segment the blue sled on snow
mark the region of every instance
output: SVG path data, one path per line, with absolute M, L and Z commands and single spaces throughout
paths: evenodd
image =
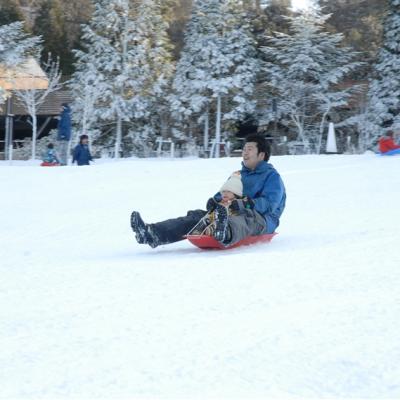
M 387 152 L 383 153 L 379 152 L 380 153 L 376 153 L 381 156 L 387 156 L 400 155 L 400 149 L 393 149 L 395 150 L 391 150 Z

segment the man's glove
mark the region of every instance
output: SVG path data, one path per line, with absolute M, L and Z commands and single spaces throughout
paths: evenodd
M 208 212 L 212 212 L 216 207 L 222 199 L 220 193 L 218 193 L 212 197 L 207 201 L 206 208 Z
M 215 197 L 212 197 L 207 201 L 206 208 L 208 212 L 212 212 L 216 207 L 218 203 L 214 198 Z
M 241 210 L 248 209 L 253 209 L 255 205 L 254 201 L 252 199 L 248 198 L 243 198 L 245 199 L 236 199 L 232 201 L 229 207 L 231 211 L 239 213 Z

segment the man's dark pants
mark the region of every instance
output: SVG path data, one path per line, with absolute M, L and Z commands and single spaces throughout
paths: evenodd
M 193 210 L 188 212 L 186 216 L 172 219 L 152 224 L 149 224 L 154 232 L 156 233 L 159 240 L 160 244 L 164 244 L 173 243 L 184 239 L 184 236 L 188 234 L 191 229 L 208 213 L 203 210 Z
M 184 236 L 188 234 L 193 227 L 208 213 L 202 210 L 188 211 L 187 216 L 171 219 L 153 224 L 149 224 L 154 232 L 156 233 L 159 240 L 159 244 L 166 244 L 176 242 L 184 239 Z M 248 210 L 244 210 L 238 215 L 228 217 L 228 223 L 231 233 L 231 238 L 229 245 L 236 243 L 248 236 L 260 235 L 265 232 L 266 226 L 265 220 L 259 213 L 254 210 Z

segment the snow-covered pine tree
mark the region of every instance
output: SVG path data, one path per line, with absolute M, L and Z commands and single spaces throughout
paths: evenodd
M 75 71 L 67 85 L 70 89 L 74 100 L 71 105 L 72 111 L 72 119 L 76 128 L 73 132 L 75 137 L 75 142 L 80 135 L 85 134 L 89 136 L 89 143 L 93 143 L 96 139 L 99 133 L 99 116 L 96 111 L 97 104 L 101 101 L 102 95 L 102 86 L 103 74 L 98 69 L 96 63 L 96 55 L 85 51 L 77 50 L 74 51 L 77 61 L 75 65 Z
M 165 0 L 152 0 L 140 1 L 136 0 L 136 21 L 141 32 L 145 32 L 142 39 L 145 47 L 145 59 L 141 62 L 148 67 L 149 75 L 148 86 L 146 90 L 147 96 L 147 116 L 135 122 L 130 132 L 132 142 L 145 141 L 150 138 L 154 140 L 154 136 L 161 135 L 166 136 L 169 126 L 169 118 L 170 112 L 166 94 L 170 89 L 172 79 L 175 67 L 172 54 L 173 46 L 168 35 L 169 22 L 166 15 L 163 14 L 163 8 L 166 4 Z M 173 0 L 168 0 L 171 5 Z
M 326 119 L 330 111 L 336 107 L 346 104 L 352 90 L 340 90 L 335 86 L 342 81 L 348 73 L 358 67 L 360 63 L 353 61 L 357 53 L 346 47 L 341 46 L 343 34 L 333 34 L 323 29 L 329 15 L 322 15 L 318 9 L 303 12 L 293 17 L 288 17 L 290 24 L 290 34 L 277 33 L 275 37 L 269 37 L 269 46 L 261 48 L 266 56 L 264 67 L 266 75 L 266 83 L 270 86 L 272 93 L 278 100 L 281 122 L 297 130 L 297 140 L 301 141 L 306 152 L 314 151 L 319 153 L 321 149 L 322 136 L 326 123 Z
M 254 41 L 247 26 L 241 3 L 233 0 L 196 0 L 185 36 L 185 44 L 181 54 L 173 84 L 174 94 L 171 101 L 171 106 L 175 114 L 188 118 L 193 114 L 200 114 L 205 123 L 205 148 L 207 144 L 208 132 L 208 113 L 211 107 L 216 107 L 216 142 L 221 142 L 221 119 L 236 119 L 253 110 L 255 106 L 251 99 L 258 70 Z M 222 100 L 229 105 L 229 110 L 222 111 Z M 219 146 L 216 146 L 216 156 L 219 157 Z
M 366 122 L 362 134 L 360 146 L 363 151 L 372 146 L 378 137 L 385 133 L 387 129 L 400 130 L 400 0 L 389 0 L 389 8 L 388 13 L 384 22 L 384 35 L 383 46 L 379 52 L 378 59 L 374 69 L 374 76 L 370 84 L 368 95 L 368 104 L 366 112 Z
M 100 88 L 101 96 L 96 108 L 96 114 L 107 124 L 115 125 L 115 144 L 114 157 L 119 158 L 122 137 L 123 121 L 128 122 L 132 118 L 145 116 L 146 112 L 146 100 L 143 95 L 146 84 L 150 78 L 148 66 L 142 63 L 146 55 L 143 40 L 143 33 L 139 30 L 136 22 L 132 17 L 132 11 L 128 0 L 102 0 L 96 4 L 96 8 L 89 26 L 84 32 L 83 38 L 88 41 L 88 51 L 95 56 L 92 60 L 102 78 Z
M 17 21 L 22 21 L 24 18 L 19 5 L 16 0 L 8 0 L 6 1 L 0 1 L 0 26 L 8 24 Z
M 36 36 L 29 36 L 24 30 L 24 26 L 23 22 L 16 22 L 9 24 L 0 26 L 0 69 L 2 72 L 6 72 L 8 68 L 13 67 L 26 61 L 28 56 L 37 52 L 37 49 L 41 42 L 41 38 Z M 0 104 L 5 101 L 6 95 L 5 90 L 0 87 Z
M 71 74 L 73 59 L 71 52 L 70 45 L 68 41 L 66 29 L 66 18 L 61 0 L 44 0 L 40 2 L 35 19 L 33 30 L 34 34 L 41 35 L 43 39 L 43 52 L 42 61 L 47 63 L 47 54 L 55 54 L 60 61 L 60 67 L 63 71 L 64 74 Z
M 158 2 L 154 0 L 143 1 L 115 0 L 101 0 L 96 5 L 95 11 L 89 24 L 83 28 L 83 50 L 75 52 L 78 60 L 76 64 L 77 71 L 74 75 L 71 83 L 76 99 L 75 112 L 81 108 L 82 120 L 81 130 L 89 127 L 115 126 L 115 157 L 119 157 L 123 131 L 123 123 L 128 124 L 132 121 L 142 119 L 149 116 L 155 95 L 160 94 L 170 72 L 161 32 L 167 26 L 158 17 Z M 79 113 L 74 117 L 79 119 Z

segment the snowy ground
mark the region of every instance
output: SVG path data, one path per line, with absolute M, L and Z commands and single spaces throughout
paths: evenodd
M 136 244 L 129 225 L 130 212 L 136 208 L 148 222 L 181 215 L 188 209 L 203 208 L 207 199 L 240 164 L 240 159 L 202 160 L 125 160 L 86 167 L 43 168 L 19 163 L 11 167 L 4 162 L 0 164 L 0 398 L 199 398 L 227 399 L 240 398 L 400 398 L 400 392 L 400 205 L 400 158 L 371 156 L 311 156 L 273 157 L 271 161 L 281 173 L 287 187 L 288 201 L 278 235 L 272 242 L 228 251 L 202 251 L 185 242 L 153 249 Z

